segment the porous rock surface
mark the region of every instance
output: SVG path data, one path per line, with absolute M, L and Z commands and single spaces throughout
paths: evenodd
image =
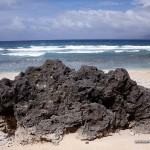
M 29 67 L 25 72 L 21 72 L 19 76 L 17 76 L 13 82 L 8 79 L 4 79 L 0 80 L 0 114 L 5 120 L 12 132 L 9 132 L 3 129 L 3 131 L 10 134 L 14 133 L 20 142 L 27 142 L 34 140 L 42 140 L 54 142 L 59 142 L 65 133 L 79 131 L 79 137 L 83 140 L 91 140 L 105 136 L 112 132 L 115 132 L 117 129 L 134 128 L 139 132 L 150 133 L 150 90 L 137 85 L 135 81 L 131 80 L 128 73 L 125 69 L 118 69 L 105 73 L 95 67 L 83 66 L 77 71 L 71 69 L 66 66 L 59 60 L 48 60 L 40 67 Z

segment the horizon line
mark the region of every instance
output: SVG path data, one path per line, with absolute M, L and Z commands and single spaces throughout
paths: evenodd
M 150 40 L 150 39 L 120 39 L 116 38 L 118 39 L 50 39 L 52 40 L 48 39 L 34 40 L 35 39 L 29 40 L 0 40 L 0 42 L 19 42 L 32 41 L 70 41 L 68 40 L 73 41 L 82 41 L 87 40 L 91 41 L 98 40 L 113 40 L 111 41 L 116 40 L 123 40 L 121 41 L 125 40 L 123 41 L 127 40 L 131 40 L 135 41 L 140 40 L 140 41 L 144 40 L 142 41 L 146 40 Z

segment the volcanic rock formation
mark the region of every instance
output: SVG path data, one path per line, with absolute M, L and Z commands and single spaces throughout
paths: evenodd
M 67 67 L 59 60 L 48 60 L 40 67 L 29 67 L 25 72 L 21 72 L 19 76 L 17 76 L 13 82 L 8 79 L 4 79 L 0 80 L 0 115 L 3 119 L 6 125 L 0 125 L 0 130 L 10 135 L 14 134 L 16 138 L 21 142 L 27 143 L 34 140 L 40 140 L 55 142 L 59 142 L 66 133 L 78 131 L 79 137 L 83 140 L 91 140 L 105 136 L 112 132 L 114 132 L 118 129 L 134 128 L 139 132 L 150 133 L 150 90 L 137 85 L 135 81 L 131 80 L 128 73 L 125 69 L 118 69 L 105 73 L 95 67 L 83 66 L 77 71 L 74 70 Z

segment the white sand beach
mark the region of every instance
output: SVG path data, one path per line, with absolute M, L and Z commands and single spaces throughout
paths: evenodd
M 131 70 L 133 71 L 129 71 L 129 72 L 131 79 L 135 80 L 137 83 L 137 84 L 145 87 L 150 88 L 150 71 L 149 70 L 145 71 L 136 70 L 138 71 Z
M 150 142 L 150 136 L 147 134 L 135 134 L 133 133 L 129 130 L 123 130 L 125 131 L 121 131 L 118 133 L 113 134 L 110 136 L 99 139 L 97 139 L 93 141 L 85 142 L 87 141 L 81 141 L 81 140 L 77 138 L 77 134 L 75 133 L 69 134 L 65 136 L 63 140 L 58 144 L 60 145 L 55 145 L 51 143 L 41 143 L 25 145 L 24 146 L 19 144 L 15 143 L 11 147 L 3 146 L 0 147 L 0 150 L 111 150 L 109 149 L 116 150 L 149 150 L 150 148 L 150 143 L 144 144 L 136 143 L 136 141 Z
M 55 145 L 51 143 L 41 143 L 25 145 L 25 146 L 15 143 L 11 146 L 10 147 L 6 146 L 0 146 L 0 150 L 111 150 L 109 149 L 116 150 L 149 150 L 150 148 L 150 135 L 148 134 L 136 134 L 131 131 L 128 128 L 127 130 L 123 130 L 117 133 L 111 134 L 110 136 L 99 139 L 97 139 L 93 141 L 85 142 L 87 141 L 81 141 L 81 140 L 77 138 L 77 133 L 73 133 L 71 134 L 65 135 L 64 139 L 58 144 L 60 145 Z M 150 71 L 129 71 L 129 73 L 132 79 L 136 81 L 139 85 L 144 86 L 148 88 L 150 88 Z M 18 73 L 0 73 L 0 79 L 2 79 L 4 77 L 8 78 L 12 80 L 14 79 L 16 75 L 20 74 Z M 148 142 L 146 143 L 137 143 L 135 142 L 139 140 L 142 142 Z
M 7 78 L 11 80 L 14 80 L 17 75 L 19 75 L 19 73 L 0 73 L 0 80 L 3 78 Z

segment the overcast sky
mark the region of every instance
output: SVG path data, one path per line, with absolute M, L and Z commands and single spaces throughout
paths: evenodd
M 66 39 L 150 39 L 150 0 L 0 0 L 0 40 L 33 40 Z

